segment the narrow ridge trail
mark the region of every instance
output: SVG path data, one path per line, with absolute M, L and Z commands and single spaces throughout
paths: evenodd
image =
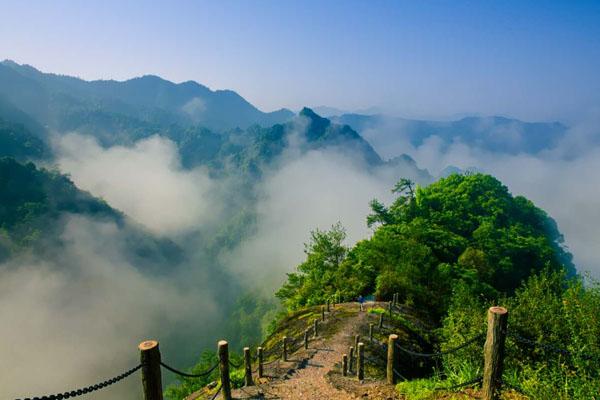
M 355 335 L 360 334 L 360 330 L 369 324 L 367 311 L 370 307 L 381 306 L 375 303 L 368 304 L 363 312 L 359 312 L 359 304 L 346 304 L 337 306 L 346 310 L 352 309 L 354 315 L 337 320 L 341 322 L 332 336 L 324 338 L 320 337 L 311 341 L 308 350 L 301 349 L 295 353 L 291 354 L 288 362 L 280 362 L 271 370 L 266 370 L 267 375 L 272 374 L 275 378 L 258 383 L 254 386 L 234 390 L 232 394 L 235 399 L 271 399 L 294 400 L 342 400 L 375 399 L 383 400 L 392 399 L 398 399 L 393 387 L 381 381 L 366 381 L 359 383 L 355 376 L 336 380 L 344 383 L 341 385 L 333 383 L 331 378 L 333 370 L 339 371 L 339 364 L 344 353 L 348 353 L 349 346 L 354 345 Z M 327 318 L 336 318 L 334 313 Z

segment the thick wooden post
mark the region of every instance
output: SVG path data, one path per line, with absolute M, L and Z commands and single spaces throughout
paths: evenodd
M 379 322 L 378 327 L 380 331 L 383 327 L 383 313 L 379 314 Z
M 307 328 L 304 333 L 304 348 L 307 349 L 308 349 L 309 337 L 309 331 Z
M 162 390 L 161 367 L 160 365 L 161 359 L 158 342 L 153 340 L 148 340 L 139 344 L 140 356 L 140 362 L 142 365 L 142 381 L 144 397 L 145 400 L 162 400 L 163 398 Z
M 358 344 L 360 341 L 360 335 L 355 335 L 355 349 L 358 349 Z
M 248 347 L 244 347 L 243 351 L 244 355 L 245 377 L 245 386 L 253 386 L 252 371 L 250 352 L 250 350 Z
M 352 368 L 354 356 L 354 348 L 352 345 L 349 350 L 349 358 L 348 367 L 348 371 L 352 371 Z
M 327 312 L 330 312 L 330 302 L 328 299 L 326 304 L 327 310 Z
M 263 349 L 262 347 L 258 347 L 257 349 L 257 353 L 258 373 L 258 378 L 263 378 Z
M 369 323 L 369 341 L 372 342 L 373 340 L 373 329 L 374 325 L 373 323 Z
M 288 349 L 288 343 L 287 336 L 284 336 L 282 340 L 283 340 L 283 350 L 282 357 L 283 361 L 287 361 L 288 359 L 287 355 Z
M 348 358 L 347 354 L 343 354 L 342 361 L 342 374 L 343 376 L 347 376 L 348 372 Z
M 500 380 L 502 375 L 508 312 L 504 307 L 491 307 L 488 311 L 488 325 L 486 341 L 484 347 L 483 397 L 484 400 L 495 400 L 499 398 Z
M 392 318 L 392 314 L 393 306 L 391 300 L 388 304 L 389 313 L 390 321 Z
M 398 336 L 395 334 L 390 334 L 388 340 L 387 364 L 387 384 L 392 384 L 396 383 L 394 370 L 396 368 L 395 361 L 395 347 Z
M 314 337 L 317 338 L 318 336 L 318 321 L 316 318 L 314 321 L 314 329 L 313 327 L 314 332 L 312 333 L 314 333 Z
M 222 390 L 222 398 L 225 400 L 232 400 L 231 391 L 231 387 L 229 369 L 229 361 L 228 346 L 228 342 L 224 340 L 218 341 L 218 351 L 220 374 Z
M 321 316 L 322 321 L 325 321 L 325 309 L 322 305 L 321 310 Z
M 356 369 L 357 371 L 357 379 L 360 381 L 364 380 L 364 344 L 361 342 L 359 342 L 357 348 L 357 365 Z

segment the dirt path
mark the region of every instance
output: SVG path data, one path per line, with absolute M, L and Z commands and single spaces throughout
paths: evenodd
M 297 370 L 290 379 L 277 382 L 270 388 L 269 393 L 282 399 L 297 399 L 310 400 L 314 399 L 351 400 L 360 398 L 338 389 L 334 388 L 328 381 L 326 376 L 340 360 L 342 354 L 346 352 L 354 336 L 355 328 L 359 323 L 358 319 L 364 319 L 364 313 L 360 313 L 356 318 L 350 318 L 346 319 L 338 332 L 332 337 L 326 340 L 322 340 L 312 343 L 316 351 L 314 355 L 308 362 L 306 368 Z
M 353 344 L 360 327 L 368 324 L 366 311 L 370 305 L 365 306 L 365 312 L 358 312 L 358 304 L 347 304 L 343 306 L 354 308 L 356 313 L 351 317 L 343 319 L 336 332 L 330 337 L 326 339 L 321 338 L 311 342 L 308 350 L 302 349 L 292 355 L 289 363 L 278 363 L 277 371 L 287 371 L 282 378 L 258 384 L 257 386 L 235 390 L 233 396 L 237 399 L 273 399 L 296 400 L 324 400 L 395 399 L 393 387 L 389 387 L 381 382 L 369 382 L 360 384 L 355 378 L 349 377 L 336 380 L 343 382 L 342 385 L 332 384 L 329 373 L 340 368 L 335 366 Z

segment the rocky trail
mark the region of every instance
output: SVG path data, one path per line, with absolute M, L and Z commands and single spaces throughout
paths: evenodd
M 367 303 L 361 312 L 358 303 L 346 303 L 335 307 L 326 317 L 326 321 L 322 324 L 323 334 L 316 338 L 311 338 L 308 349 L 301 348 L 290 355 L 288 361 L 277 360 L 265 366 L 263 379 L 255 378 L 255 385 L 234 390 L 232 394 L 234 399 L 261 399 L 320 400 L 324 399 L 339 400 L 372 399 L 386 400 L 399 399 L 392 385 L 387 385 L 383 379 L 367 378 L 360 383 L 356 377 L 355 370 L 346 377 L 341 374 L 341 356 L 348 353 L 349 347 L 354 345 L 355 335 L 364 335 L 369 323 L 376 322 L 377 316 L 367 312 L 369 308 L 384 306 L 377 303 Z M 187 400 L 210 398 L 197 394 L 190 396 Z M 220 393 L 215 399 L 223 399 Z

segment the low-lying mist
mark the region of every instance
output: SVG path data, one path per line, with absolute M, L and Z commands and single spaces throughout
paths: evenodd
M 50 394 L 93 384 L 129 369 L 138 362 L 137 344 L 144 339 L 155 338 L 160 340 L 164 360 L 179 368 L 190 367 L 204 349 L 214 350 L 217 338 L 227 338 L 227 318 L 237 294 L 257 290 L 270 297 L 297 263 L 302 260 L 304 245 L 312 228 L 326 229 L 339 221 L 347 228 L 349 244 L 370 234 L 365 222 L 370 200 L 375 197 L 389 202 L 393 183 L 402 176 L 414 176 L 413 170 L 369 169 L 356 154 L 346 154 L 340 148 L 302 153 L 293 145 L 256 185 L 252 194 L 237 192 L 236 176 L 217 181 L 202 169 L 186 170 L 181 167 L 175 145 L 165 138 L 152 137 L 129 147 L 102 148 L 92 138 L 79 134 L 70 134 L 55 141 L 59 170 L 70 175 L 77 186 L 101 197 L 153 233 L 173 239 L 185 252 L 184 262 L 177 269 L 165 264 L 165 274 L 156 274 L 128 262 L 117 225 L 71 215 L 61 236 L 66 245 L 58 259 L 23 257 L 0 267 L 5 271 L 0 285 L 1 359 L 10 360 L 0 371 L 0 385 L 3 396 L 14 397 Z M 256 226 L 232 250 L 220 249 L 216 256 L 203 250 L 203 241 L 214 236 L 238 210 L 226 209 L 232 197 L 259 199 L 254 203 L 248 201 L 256 215 Z M 141 378 L 137 375 L 93 395 L 98 399 L 130 399 L 140 390 Z M 171 381 L 173 376 L 165 371 L 165 382 Z M 249 343 L 231 343 L 236 349 Z
M 197 290 L 190 290 L 189 286 L 181 284 L 179 276 L 161 277 L 151 276 L 127 263 L 121 251 L 121 244 L 114 241 L 119 228 L 113 224 L 73 216 L 69 217 L 62 238 L 66 244 L 59 259 L 47 260 L 25 257 L 1 266 L 4 275 L 0 281 L 0 335 L 3 339 L 0 345 L 0 355 L 5 362 L 0 370 L 0 384 L 3 399 L 57 393 L 93 384 L 121 373 L 138 364 L 137 344 L 147 338 L 167 339 L 166 357 L 175 350 L 171 338 L 181 329 L 193 330 L 196 334 L 196 346 L 209 344 L 202 339 L 201 326 L 215 317 L 217 309 L 208 281 L 199 269 L 193 276 Z M 99 399 L 132 398 L 134 393 L 139 393 L 140 381 L 139 376 L 93 395 Z
M 62 236 L 65 246 L 57 259 L 23 256 L 4 265 L 0 284 L 1 358 L 8 361 L 0 369 L 1 396 L 9 398 L 54 393 L 93 384 L 129 369 L 138 362 L 137 343 L 148 338 L 159 338 L 164 360 L 182 369 L 191 365 L 203 349 L 213 349 L 217 338 L 227 338 L 226 321 L 236 295 L 252 289 L 270 297 L 301 259 L 311 229 L 326 229 L 339 221 L 347 229 L 349 245 L 371 234 L 365 223 L 370 199 L 377 198 L 389 204 L 393 197 L 390 190 L 401 176 L 415 179 L 418 175 L 412 168 L 369 168 L 357 155 L 335 148 L 302 153 L 294 143 L 253 188 L 253 193 L 238 192 L 235 177 L 214 179 L 202 168 L 187 170 L 182 168 L 174 142 L 155 136 L 128 147 L 101 148 L 91 137 L 73 133 L 55 140 L 59 169 L 69 174 L 77 186 L 99 196 L 156 235 L 172 239 L 184 250 L 184 261 L 177 269 L 165 264 L 165 274 L 155 274 L 127 261 L 117 225 L 70 215 Z M 505 155 L 470 147 L 459 141 L 444 146 L 434 135 L 418 148 L 402 141 L 401 131 L 381 129 L 380 135 L 392 135 L 386 152 L 407 153 L 435 176 L 449 164 L 462 168 L 474 167 L 499 177 L 513 193 L 527 196 L 556 219 L 580 270 L 589 270 L 600 276 L 600 191 L 600 139 L 597 120 L 574 126 L 559 147 L 536 154 Z M 204 241 L 215 236 L 239 210 L 227 208 L 235 203 L 246 204 L 256 216 L 256 223 L 233 249 L 223 248 L 216 252 L 204 252 Z M 141 390 L 139 374 L 94 395 L 98 399 L 130 399 Z M 385 140 L 380 137 L 373 143 L 382 152 Z M 235 349 L 248 343 L 231 343 Z M 165 372 L 165 382 L 173 378 Z

